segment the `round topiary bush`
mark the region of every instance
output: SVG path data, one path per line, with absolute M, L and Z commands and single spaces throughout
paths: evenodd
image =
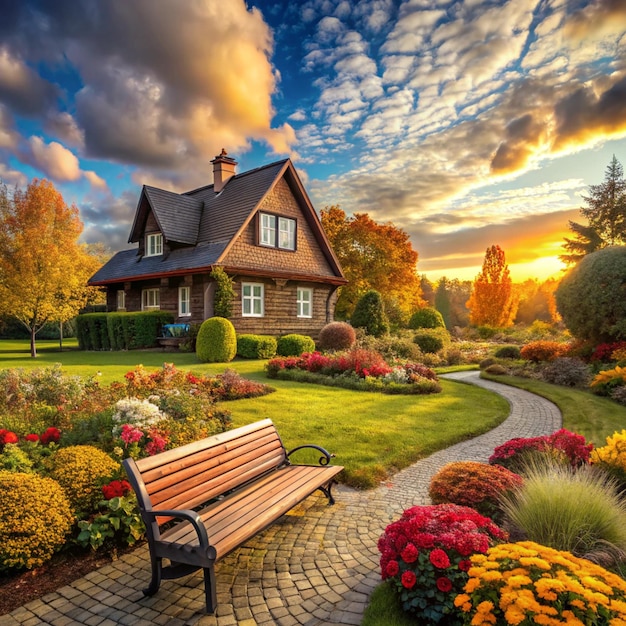
M 546 382 L 563 386 L 585 388 L 589 383 L 591 379 L 591 372 L 589 366 L 580 359 L 568 357 L 557 358 L 546 366 L 542 371 L 541 376 Z
M 119 470 L 119 464 L 103 451 L 90 445 L 76 445 L 59 449 L 50 459 L 50 476 L 59 483 L 64 490 L 74 513 L 78 516 L 91 513 L 102 499 L 101 485 L 109 480 L 113 474 Z
M 315 351 L 315 343 L 311 337 L 297 334 L 288 334 L 278 339 L 277 346 L 277 354 L 280 356 L 298 356 L 305 352 L 311 352 Z
M 35 474 L 4 471 L 0 471 L 0 500 L 2 504 L 2 510 L 0 514 L 0 571 L 25 568 L 30 569 L 41 566 L 64 544 L 72 526 L 73 520 L 70 504 L 63 489 L 55 480 Z
M 520 359 L 520 347 L 513 345 L 507 345 L 499 348 L 495 353 L 495 357 L 505 359 Z
M 445 323 L 441 314 L 437 309 L 430 307 L 425 307 L 415 312 L 411 317 L 409 323 L 409 328 L 413 329 L 426 328 L 432 328 L 445 327 Z
M 612 342 L 626 339 L 626 299 L 624 295 L 624 285 L 626 281 L 626 246 L 614 246 L 602 249 L 587 255 L 563 277 L 555 293 L 557 308 L 566 326 L 573 336 L 579 339 L 588 340 L 596 344 Z
M 380 293 L 374 290 L 370 290 L 363 295 L 356 305 L 350 321 L 353 327 L 363 328 L 367 334 L 378 337 L 386 334 L 389 330 L 389 325 Z
M 237 350 L 237 341 L 236 332 L 233 325 L 228 319 L 221 317 L 213 317 L 204 321 L 201 326 L 196 339 L 196 354 L 199 360 L 203 362 L 216 362 L 218 363 L 229 362 L 235 357 Z
M 502 364 L 494 363 L 485 368 L 485 372 L 489 374 L 496 375 L 505 375 L 509 372 Z
M 436 353 L 442 350 L 449 341 L 449 337 L 447 337 L 447 330 L 438 328 L 440 329 L 423 329 L 415 334 L 413 339 L 414 343 L 418 345 L 421 351 L 428 354 Z
M 332 322 L 327 324 L 321 329 L 318 344 L 321 350 L 341 350 L 350 349 L 356 341 L 356 334 L 354 328 L 349 324 L 345 322 Z

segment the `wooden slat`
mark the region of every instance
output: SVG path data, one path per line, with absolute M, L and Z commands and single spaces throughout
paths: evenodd
M 255 433 L 269 427 L 275 430 L 273 424 L 270 419 L 265 419 L 254 423 L 234 429 L 170 450 L 148 457 L 139 460 L 137 463 L 139 469 L 142 474 L 154 468 L 177 460 L 213 446 L 222 442 L 227 442 L 250 433 Z
M 210 544 L 215 547 L 220 558 L 280 517 L 299 502 L 321 486 L 327 484 L 342 468 L 338 466 L 288 466 L 262 478 L 222 500 L 211 505 L 200 513 L 208 532 Z M 163 537 L 170 541 L 184 544 L 188 542 L 196 544 L 195 534 L 189 524 L 181 524 L 165 533 Z

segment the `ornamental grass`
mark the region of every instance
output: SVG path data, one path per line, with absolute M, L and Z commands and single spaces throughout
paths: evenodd
M 571 554 L 528 541 L 496 545 L 484 554 L 475 554 L 470 559 L 472 565 L 468 571 L 469 578 L 462 593 L 455 598 L 454 604 L 460 611 L 464 624 L 474 626 L 497 624 L 524 625 L 539 624 L 548 626 L 562 624 L 581 626 L 616 626 L 626 624 L 626 582 L 618 576 L 589 561 L 576 557 Z
M 527 468 L 522 486 L 503 497 L 501 503 L 506 519 L 515 527 L 522 531 L 525 538 L 556 549 L 569 551 L 578 556 L 594 560 L 610 558 L 611 554 L 621 555 L 626 548 L 626 502 L 619 495 L 615 481 L 605 473 L 590 466 L 584 466 L 575 471 L 566 466 L 544 462 L 535 464 Z

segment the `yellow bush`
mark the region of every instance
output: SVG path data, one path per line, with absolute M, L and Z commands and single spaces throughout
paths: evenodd
M 0 571 L 25 568 L 30 569 L 40 566 L 51 558 L 54 552 L 64 544 L 73 522 L 70 504 L 61 486 L 51 478 L 45 478 L 35 474 L 0 471 L 0 567 Z
M 78 445 L 59 449 L 51 459 L 50 474 L 64 489 L 76 515 L 91 513 L 102 499 L 101 485 L 106 482 L 119 468 L 119 464 L 104 452 L 92 446 L 86 445 Z

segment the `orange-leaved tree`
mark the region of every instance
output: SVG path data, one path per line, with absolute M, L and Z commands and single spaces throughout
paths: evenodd
M 330 206 L 321 211 L 321 222 L 349 282 L 341 290 L 336 307 L 337 318 L 345 319 L 350 317 L 359 299 L 369 290 L 375 290 L 381 294 L 387 315 L 391 321 L 401 324 L 408 322 L 409 315 L 425 304 L 421 297 L 420 277 L 416 270 L 418 254 L 413 248 L 406 232 L 391 223 L 378 223 L 365 214 L 355 214 L 348 218 L 345 212 L 337 206 Z
M 10 195 L 5 185 L 0 188 L 0 314 L 16 318 L 30 332 L 31 356 L 36 357 L 36 335 L 47 322 L 62 322 L 74 317 L 85 304 L 92 288 L 87 288 L 87 280 L 99 266 L 98 260 L 87 253 L 85 247 L 77 242 L 83 228 L 76 206 L 69 207 L 50 181 L 34 179 L 25 190 L 17 189 Z
M 506 263 L 504 251 L 497 245 L 493 245 L 487 249 L 481 272 L 472 283 L 472 292 L 466 306 L 470 311 L 470 323 L 474 326 L 490 326 L 496 328 L 502 328 L 511 325 L 516 312 L 516 309 L 509 269 Z

